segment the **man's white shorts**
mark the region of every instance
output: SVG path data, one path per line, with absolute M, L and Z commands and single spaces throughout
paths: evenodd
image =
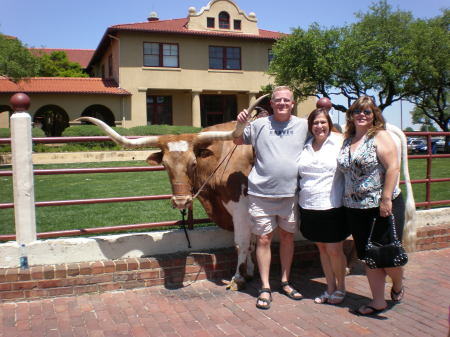
M 249 212 L 253 222 L 252 233 L 259 235 L 265 235 L 271 233 L 278 226 L 284 230 L 291 233 L 295 233 L 297 226 L 297 197 L 269 198 L 249 195 Z

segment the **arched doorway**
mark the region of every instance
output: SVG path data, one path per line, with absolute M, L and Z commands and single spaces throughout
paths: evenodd
M 114 115 L 110 109 L 102 105 L 96 104 L 97 105 L 92 105 L 88 107 L 82 112 L 81 116 L 84 117 L 93 117 L 101 120 L 110 126 L 115 126 L 115 120 Z
M 63 131 L 69 126 L 69 119 L 67 114 L 64 109 L 58 106 L 54 105 L 47 105 L 40 108 L 34 115 L 33 122 L 37 125 L 42 124 L 42 130 L 45 132 L 46 136 L 53 137 L 57 137 L 61 136 Z

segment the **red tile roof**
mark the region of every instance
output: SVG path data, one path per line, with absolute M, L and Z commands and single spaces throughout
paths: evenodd
M 262 39 L 275 40 L 280 38 L 286 34 L 259 29 L 259 34 L 248 34 L 230 31 L 207 31 L 191 30 L 187 29 L 188 18 L 180 18 L 182 19 L 163 20 L 159 20 L 137 23 L 115 25 L 108 28 L 111 30 L 122 30 L 135 31 L 156 32 L 170 33 L 205 36 L 226 37 L 249 39 Z
M 287 34 L 260 29 L 258 34 L 249 34 L 230 31 L 207 31 L 191 30 L 187 29 L 188 18 L 179 18 L 181 19 L 161 20 L 157 20 L 138 23 L 122 24 L 111 26 L 107 29 L 88 66 L 89 67 L 99 60 L 101 56 L 109 45 L 110 34 L 114 36 L 117 32 L 124 31 L 149 32 L 161 33 L 176 34 L 209 37 L 218 37 L 240 39 L 269 40 L 273 41 L 279 39 Z
M 12 40 L 17 40 L 17 37 L 3 34 L 0 33 L 0 35 L 2 35 L 5 39 Z
M 118 87 L 117 83 L 113 79 L 90 78 L 75 78 L 53 77 L 36 77 L 22 80 L 17 83 L 15 83 L 4 77 L 0 77 L 0 94 L 21 92 L 28 93 L 53 93 L 76 94 L 97 94 L 120 95 L 131 95 L 129 92 Z
M 55 51 L 64 51 L 68 57 L 69 61 L 79 63 L 82 68 L 86 68 L 88 65 L 95 51 L 96 50 L 84 49 L 65 49 L 43 48 L 30 48 L 30 51 L 35 55 L 39 55 L 43 53 L 46 54 L 50 54 Z

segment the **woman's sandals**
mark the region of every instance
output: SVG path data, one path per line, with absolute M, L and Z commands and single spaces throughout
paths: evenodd
M 323 304 L 327 303 L 330 296 L 326 290 L 324 293 L 314 299 L 314 303 L 319 304 Z
M 345 291 L 336 290 L 336 291 L 331 294 L 331 295 L 326 291 L 321 295 L 320 296 L 315 298 L 314 301 L 317 304 L 326 304 L 324 303 L 333 304 L 339 304 L 343 302 L 346 294 Z
M 346 293 L 345 291 L 336 290 L 329 298 L 328 303 L 333 304 L 339 304 L 343 302 L 345 297 Z
M 404 286 L 401 287 L 400 291 L 397 292 L 395 291 L 393 286 L 392 286 L 390 294 L 392 301 L 396 302 L 400 302 L 403 298 L 404 296 Z

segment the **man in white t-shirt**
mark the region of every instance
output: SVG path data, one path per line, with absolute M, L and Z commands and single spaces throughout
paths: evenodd
M 257 235 L 256 254 L 262 286 L 256 305 L 259 309 L 269 309 L 272 299 L 269 278 L 271 258 L 271 243 L 274 230 L 278 227 L 280 238 L 281 280 L 281 292 L 292 299 L 300 300 L 303 296 L 289 284 L 289 278 L 294 252 L 294 234 L 296 230 L 297 215 L 295 198 L 297 183 L 297 161 L 303 148 L 307 134 L 307 121 L 291 114 L 294 104 L 293 94 L 289 87 L 283 86 L 274 88 L 270 102 L 274 113 L 270 116 L 256 119 L 246 127 L 243 136 L 235 139 L 235 144 L 251 144 L 255 152 L 255 163 L 248 177 L 249 210 L 253 223 L 252 232 Z M 238 123 L 246 123 L 249 117 L 248 112 L 244 109 L 237 117 Z

